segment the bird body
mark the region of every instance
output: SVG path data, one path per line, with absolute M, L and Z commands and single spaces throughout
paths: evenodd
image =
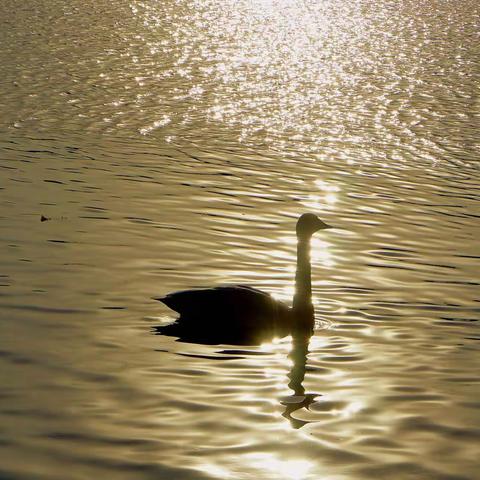
M 292 310 L 284 303 L 275 299 L 269 294 L 257 289 L 244 285 L 226 285 L 215 287 L 178 291 L 156 299 L 181 315 L 177 321 L 168 325 L 157 327 L 157 332 L 173 336 L 203 338 L 202 343 L 212 343 L 204 340 L 210 339 L 215 344 L 218 339 L 222 339 L 222 343 L 243 343 L 248 340 L 255 343 L 265 338 L 282 337 L 288 334 L 292 318 Z
M 277 337 L 283 337 L 293 332 L 302 332 L 309 335 L 313 329 L 314 317 L 311 295 L 310 239 L 315 231 L 330 227 L 312 214 L 303 214 L 298 220 L 296 230 L 298 240 L 297 255 L 296 290 L 292 308 L 263 291 L 244 285 L 229 285 L 180 291 L 171 293 L 157 299 L 181 315 L 173 324 L 156 327 L 157 333 L 178 337 L 182 340 L 198 343 L 208 343 L 253 344 Z
M 198 315 L 233 316 L 255 315 L 258 316 L 285 316 L 290 312 L 290 308 L 282 302 L 276 300 L 269 294 L 258 289 L 244 285 L 226 285 L 210 288 L 203 288 L 173 292 L 157 299 L 167 305 L 168 307 L 182 315 L 190 317 Z

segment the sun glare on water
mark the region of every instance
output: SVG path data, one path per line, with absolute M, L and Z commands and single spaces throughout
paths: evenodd
M 174 69 L 168 74 L 181 76 L 179 87 L 175 89 L 175 98 L 181 99 L 184 105 L 190 105 L 182 122 L 190 122 L 200 112 L 213 123 L 219 123 L 236 128 L 240 139 L 247 139 L 253 135 L 261 134 L 281 147 L 280 137 L 287 131 L 300 139 L 304 136 L 315 136 L 323 124 L 330 123 L 329 114 L 323 107 L 322 118 L 315 111 L 338 93 L 339 89 L 357 82 L 351 71 L 345 67 L 347 54 L 354 55 L 360 63 L 363 53 L 358 50 L 357 38 L 368 35 L 362 16 L 357 5 L 329 0 L 318 2 L 306 0 L 197 0 L 193 1 L 177 0 L 179 11 L 188 11 L 189 21 L 178 25 L 178 17 L 164 18 L 172 13 L 163 11 L 160 4 L 139 3 L 135 15 L 142 13 L 144 24 L 154 32 L 161 31 L 170 24 L 177 28 L 171 34 L 178 51 Z M 167 116 L 163 110 L 156 121 L 141 129 L 141 134 L 149 134 L 170 123 L 175 115 Z M 164 38 L 159 44 L 152 40 L 150 47 L 156 51 L 165 50 Z M 196 71 L 191 65 L 201 58 L 204 66 Z M 335 198 L 328 193 L 329 202 Z M 194 52 L 191 45 L 198 45 Z
M 262 471 L 267 471 L 271 474 L 279 475 L 277 477 L 287 480 L 303 480 L 309 473 L 312 467 L 312 463 L 306 460 L 281 460 L 276 455 L 268 453 L 264 453 L 260 454 L 252 454 L 250 460 L 251 465 Z

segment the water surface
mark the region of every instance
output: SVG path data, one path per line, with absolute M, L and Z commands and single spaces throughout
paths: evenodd
M 478 147 L 479 8 L 477 2 L 423 1 L 178 1 L 16 2 L 4 0 L 0 6 L 1 77 L 0 163 L 0 303 L 2 315 L 0 339 L 0 477 L 11 479 L 235 479 L 354 480 L 371 479 L 472 480 L 478 477 L 479 408 L 480 230 Z M 152 334 L 152 327 L 173 320 L 174 314 L 151 298 L 178 289 L 225 283 L 247 283 L 290 302 L 294 277 L 296 216 L 310 210 L 337 228 L 317 234 L 312 247 L 316 328 L 305 364 L 291 356 L 289 338 L 259 346 L 195 345 Z

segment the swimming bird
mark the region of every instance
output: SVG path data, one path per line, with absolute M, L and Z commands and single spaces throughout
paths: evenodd
M 313 234 L 317 231 L 331 227 L 310 212 L 299 216 L 296 226 L 297 246 L 297 264 L 295 280 L 295 293 L 291 307 L 260 290 L 246 285 L 230 285 L 179 291 L 155 299 L 162 302 L 180 315 L 176 321 L 168 325 L 155 327 L 156 333 L 178 337 L 183 341 L 210 344 L 226 343 L 233 344 L 256 344 L 275 337 L 283 337 L 289 334 L 311 336 L 314 324 L 314 311 L 311 299 L 311 280 L 310 241 Z

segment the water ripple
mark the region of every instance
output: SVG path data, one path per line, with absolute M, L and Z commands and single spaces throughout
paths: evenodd
M 0 337 L 1 394 L 0 409 L 1 478 L 34 479 L 134 478 L 304 480 L 324 479 L 417 478 L 424 480 L 471 480 L 477 476 L 479 319 L 479 201 L 476 115 L 478 2 L 391 2 L 203 0 L 62 2 L 30 0 L 25 6 L 6 0 L 0 6 L 2 83 L 0 221 L 0 304 L 3 314 Z M 175 315 L 151 298 L 173 290 L 222 283 L 252 284 L 289 303 L 294 275 L 296 216 L 309 209 L 336 227 L 315 240 L 312 250 L 316 330 L 304 359 L 295 357 L 289 338 L 255 347 L 193 345 L 152 334 L 152 326 L 172 321 Z

